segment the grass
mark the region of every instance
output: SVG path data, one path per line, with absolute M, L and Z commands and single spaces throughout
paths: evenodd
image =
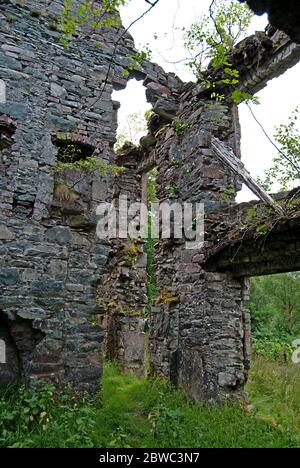
M 247 388 L 251 401 L 255 404 L 256 410 L 256 414 L 263 419 L 287 434 L 291 434 L 295 441 L 300 447 L 300 366 L 292 363 L 288 363 L 278 362 L 270 360 L 265 357 L 257 357 L 253 363 Z
M 102 390 L 93 401 L 77 400 L 67 392 L 55 400 L 52 387 L 47 386 L 38 391 L 28 391 L 22 387 L 5 392 L 0 395 L 0 447 L 98 447 L 153 448 L 248 447 L 290 447 L 297 445 L 291 434 L 293 431 L 281 430 L 280 426 L 275 427 L 273 419 L 266 421 L 242 410 L 237 404 L 209 407 L 189 401 L 180 390 L 175 389 L 165 381 L 138 379 L 129 374 L 122 373 L 115 365 L 107 364 L 105 368 Z M 253 384 L 253 380 L 249 386 L 260 410 L 257 394 L 267 395 L 267 389 L 260 380 Z M 252 379 L 257 371 L 254 367 Z

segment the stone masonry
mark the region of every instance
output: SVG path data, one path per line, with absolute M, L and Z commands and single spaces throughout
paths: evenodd
M 127 33 L 120 41 L 111 67 L 111 59 L 115 41 L 125 30 L 112 28 L 101 32 L 92 32 L 88 38 L 72 42 L 67 50 L 60 42 L 61 36 L 57 29 L 57 21 L 63 2 L 47 0 L 19 2 L 6 0 L 0 4 L 0 78 L 6 82 L 6 103 L 0 103 L 1 178 L 0 219 L 1 261 L 0 275 L 1 293 L 0 303 L 1 333 L 7 343 L 9 360 L 6 365 L 0 365 L 0 380 L 4 382 L 21 377 L 30 383 L 40 378 L 47 378 L 59 383 L 66 381 L 72 383 L 80 390 L 94 391 L 99 387 L 101 374 L 100 354 L 103 329 L 95 323 L 94 316 L 99 312 L 96 299 L 96 290 L 108 257 L 109 245 L 97 239 L 95 207 L 102 201 L 112 199 L 111 181 L 94 176 L 82 178 L 69 170 L 59 174 L 52 171 L 66 145 L 75 146 L 82 154 L 93 155 L 107 163 L 114 162 L 113 146 L 116 136 L 118 103 L 112 101 L 112 91 L 124 88 L 127 81 L 123 72 L 129 63 L 127 56 L 134 53 L 133 39 Z M 133 70 L 133 75 L 140 79 L 147 77 L 149 83 L 159 86 L 176 84 L 176 78 L 166 75 L 158 65 L 145 64 L 145 74 Z M 70 193 L 64 186 L 74 187 Z
M 151 372 L 165 377 L 184 388 L 192 398 L 216 401 L 235 394 L 242 395 L 248 372 L 251 352 L 250 318 L 242 303 L 249 293 L 248 280 L 260 258 L 260 248 L 250 235 L 248 248 L 237 258 L 236 271 L 231 262 L 230 227 L 223 225 L 224 217 L 231 218 L 236 212 L 235 196 L 242 182 L 219 162 L 211 148 L 212 135 L 226 142 L 240 158 L 240 129 L 237 107 L 230 103 L 228 89 L 220 89 L 226 96 L 224 104 L 212 101 L 207 90 L 197 83 L 183 83 L 173 74 L 167 74 L 157 65 L 145 62 L 126 79 L 123 72 L 128 64 L 128 56 L 136 51 L 130 34 L 123 34 L 112 61 L 114 45 L 125 29 L 110 28 L 75 41 L 67 49 L 60 43 L 61 35 L 57 29 L 57 17 L 62 7 L 62 0 L 18 1 L 6 0 L 0 4 L 0 78 L 6 82 L 7 100 L 0 104 L 0 256 L 0 342 L 6 345 L 6 363 L 0 362 L 0 384 L 22 379 L 31 384 L 42 378 L 62 385 L 68 381 L 79 391 L 95 392 L 101 386 L 102 352 L 121 362 L 124 368 L 139 373 L 144 372 L 145 354 L 144 312 L 146 307 L 146 262 L 142 242 L 119 239 L 99 240 L 96 234 L 98 204 L 106 200 L 116 205 L 120 194 L 127 194 L 130 202 L 145 200 L 145 175 L 153 166 L 157 168 L 158 201 L 201 202 L 205 207 L 207 238 L 203 250 L 187 250 L 183 242 L 172 238 L 158 243 L 154 261 L 159 291 L 150 313 L 149 355 Z M 239 45 L 234 53 L 233 60 L 241 75 L 240 89 L 255 93 L 274 77 L 279 75 L 299 61 L 300 47 L 278 30 L 252 36 Z M 149 123 L 149 134 L 142 139 L 140 148 L 126 147 L 116 157 L 113 148 L 116 137 L 118 103 L 112 100 L 112 91 L 125 88 L 129 78 L 142 80 L 154 113 Z M 65 158 L 70 148 L 83 157 L 93 156 L 106 163 L 116 163 L 125 170 L 114 179 L 95 175 L 83 176 L 73 171 L 54 172 L 53 167 Z M 295 266 L 300 264 L 300 250 L 297 246 L 298 220 L 282 223 L 266 254 L 273 255 L 272 272 L 283 270 L 283 262 L 275 259 L 284 239 L 294 246 Z M 247 254 L 252 246 L 255 250 L 250 267 L 247 271 Z M 175 117 L 183 127 L 176 133 Z
M 300 28 L 299 24 L 300 10 L 299 2 L 295 2 L 294 0 L 238 0 L 241 2 L 247 2 L 248 6 L 252 9 L 255 14 L 261 15 L 267 13 L 270 24 L 276 29 L 282 30 L 292 38 L 295 42 L 300 43 Z

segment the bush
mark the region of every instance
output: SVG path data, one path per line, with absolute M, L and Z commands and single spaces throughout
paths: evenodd
M 251 293 L 250 300 L 246 305 L 249 309 L 251 313 L 253 333 L 256 338 L 266 338 L 277 341 L 292 343 L 293 339 L 300 337 L 300 278 L 299 273 L 289 273 L 251 278 Z
M 293 348 L 292 345 L 278 340 L 266 338 L 257 338 L 257 337 L 253 339 L 253 351 L 256 356 L 262 356 L 272 360 L 277 360 L 282 362 L 286 362 L 291 361 L 291 357 L 293 352 Z
M 196 403 L 188 399 L 181 390 L 176 389 L 168 382 L 157 379 L 138 379 L 129 374 L 123 373 L 115 365 L 106 365 L 103 380 L 103 389 L 95 399 L 89 400 L 72 396 L 70 389 L 55 397 L 53 386 L 46 385 L 38 389 L 27 390 L 23 386 L 2 392 L 0 398 L 0 447 L 74 447 L 161 448 L 249 447 L 290 447 L 295 445 L 293 437 L 273 427 L 270 423 L 258 420 L 256 416 L 245 411 L 236 403 L 211 406 Z
M 295 439 L 298 447 L 300 443 L 300 428 L 299 421 L 300 399 L 300 365 L 294 365 L 291 360 L 285 364 L 259 356 L 253 362 L 251 368 L 249 382 L 246 389 L 249 393 L 250 401 L 255 404 L 257 416 L 270 423 L 281 430 L 286 434 L 290 434 Z
M 86 399 L 73 397 L 70 388 L 62 394 L 55 396 L 54 386 L 48 384 L 32 389 L 28 389 L 24 386 L 7 388 L 0 393 L 0 447 L 63 447 L 92 447 L 90 433 L 94 426 L 93 411 L 93 404 Z

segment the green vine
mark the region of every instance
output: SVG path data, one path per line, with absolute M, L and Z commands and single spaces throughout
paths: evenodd
M 181 139 L 184 135 L 186 129 L 189 128 L 190 125 L 176 117 L 173 120 L 173 127 L 178 138 Z

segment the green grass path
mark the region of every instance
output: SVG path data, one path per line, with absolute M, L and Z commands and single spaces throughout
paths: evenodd
M 168 447 L 172 448 L 183 447 L 195 448 L 204 447 L 288 447 L 293 445 L 291 437 L 283 432 L 273 427 L 270 423 L 260 420 L 255 416 L 245 412 L 237 405 L 230 405 L 210 407 L 197 404 L 188 400 L 182 392 L 173 388 L 165 382 L 142 379 L 138 379 L 130 375 L 119 372 L 115 366 L 107 365 L 104 375 L 103 407 L 97 415 L 97 429 L 95 443 L 103 447 L 112 446 L 121 447 Z
M 122 372 L 113 364 L 106 364 L 103 379 L 103 388 L 93 401 L 78 401 L 69 394 L 62 395 L 59 399 L 54 399 L 53 390 L 49 386 L 39 391 L 27 390 L 23 387 L 0 394 L 0 447 L 88 447 L 109 448 L 113 447 L 148 448 L 263 447 L 291 447 L 297 444 L 291 432 L 282 427 L 274 427 L 273 421 L 265 421 L 255 415 L 245 412 L 236 404 L 209 407 L 195 403 L 187 399 L 181 391 L 175 389 L 169 384 L 160 380 L 139 379 Z

